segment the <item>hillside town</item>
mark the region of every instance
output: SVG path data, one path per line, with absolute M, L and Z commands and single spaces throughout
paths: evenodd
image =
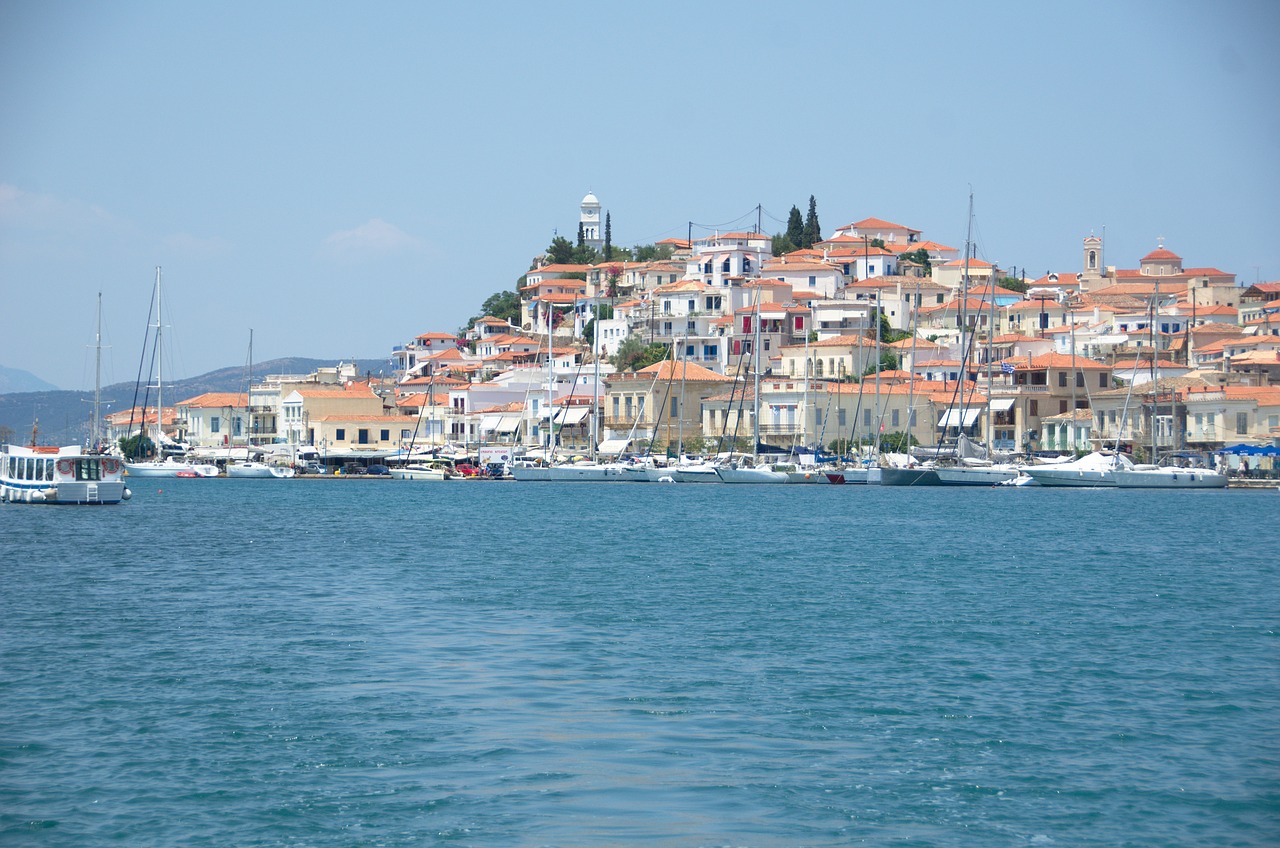
M 869 217 L 841 226 L 806 247 L 775 254 L 776 237 L 755 230 L 657 242 L 651 259 L 571 263 L 541 254 L 520 277 L 517 315 L 481 317 L 462 333 L 428 325 L 416 337 L 388 341 L 391 374 L 375 378 L 343 363 L 308 375 L 264 375 L 246 392 L 200 394 L 166 406 L 118 410 L 106 419 L 112 443 L 159 422 L 164 437 L 212 460 L 286 452 L 319 457 L 324 466 L 377 463 L 413 448 L 448 447 L 473 454 L 500 447 L 509 456 L 709 453 L 729 446 L 812 447 L 839 453 L 882 440 L 930 447 L 964 435 L 996 452 L 1080 454 L 1105 445 L 1154 462 L 1176 455 L 1207 457 L 1229 445 L 1280 446 L 1280 282 L 1242 283 L 1201 256 L 1187 262 L 1164 243 L 1125 265 L 1108 264 L 1103 237 L 1091 234 L 1081 241 L 1080 264 L 1027 279 L 976 258 L 969 247 L 942 244 L 909 226 Z M 609 254 L 601 202 L 591 193 L 579 205 L 579 244 Z

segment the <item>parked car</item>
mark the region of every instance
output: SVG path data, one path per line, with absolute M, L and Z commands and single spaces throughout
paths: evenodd
M 326 473 L 325 467 L 318 462 L 313 461 L 309 461 L 300 464 L 297 468 L 297 472 L 302 474 L 321 475 Z
M 366 467 L 357 462 L 350 462 L 344 464 L 342 468 L 342 475 L 362 475 L 366 473 Z
M 455 463 L 455 471 L 464 478 L 481 477 L 486 476 L 483 470 L 466 462 Z
M 381 476 L 390 476 L 390 470 L 387 466 L 379 464 L 372 464 L 367 467 L 366 473 L 370 475 Z

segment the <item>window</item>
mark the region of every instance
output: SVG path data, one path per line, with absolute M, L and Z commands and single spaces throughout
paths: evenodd
M 896 427 L 900 426 L 900 411 L 896 408 L 891 411 L 891 426 Z
M 220 428 L 221 424 L 219 416 L 212 416 L 210 423 L 210 429 L 211 433 L 216 433 L 220 432 Z
M 1248 413 L 1244 412 L 1239 412 L 1236 416 L 1236 435 L 1247 435 L 1248 431 Z
M 359 428 L 357 435 L 357 444 L 369 444 L 369 430 L 366 428 Z
M 1031 416 L 1038 416 L 1038 399 L 1029 399 L 1028 404 L 1028 414 Z
M 242 418 L 236 416 L 232 418 L 233 430 L 233 435 L 237 437 L 242 436 Z
M 671 305 L 670 301 L 664 300 L 662 306 L 662 310 L 663 314 L 671 314 Z
M 400 436 L 401 440 L 410 440 L 412 437 L 412 431 L 405 429 L 400 430 Z
M 846 426 L 847 417 L 846 410 L 842 407 L 837 409 L 837 424 L 840 428 Z
M 1105 371 L 1099 373 L 1099 388 L 1107 388 L 1107 375 Z
M 670 417 L 675 418 L 679 418 L 678 401 L 678 397 L 672 397 L 670 401 Z
M 864 409 L 864 426 L 870 428 L 871 424 L 871 409 Z
M 619 417 L 620 397 L 614 396 L 612 399 L 612 414 L 615 419 Z
M 696 311 L 696 299 L 691 299 L 687 301 L 687 311 L 692 312 Z
M 1067 376 L 1065 371 L 1063 371 L 1058 373 L 1058 383 L 1059 387 L 1066 387 L 1067 383 Z
M 1083 388 L 1085 385 L 1085 380 L 1083 372 L 1077 370 L 1076 375 L 1076 379 L 1075 381 L 1076 387 Z
M 342 441 L 346 439 L 345 432 L 345 428 L 337 428 L 335 431 L 335 440 Z
M 703 355 L 705 359 L 714 359 L 718 357 L 718 346 L 714 344 L 707 344 L 703 346 Z
M 385 442 L 390 441 L 389 430 L 387 429 L 381 429 L 380 432 L 380 441 Z
M 808 283 L 810 288 L 816 287 L 816 275 L 810 275 L 808 279 Z
M 686 358 L 693 358 L 695 355 L 695 345 L 690 344 L 686 346 L 685 354 Z
M 1206 424 L 1208 429 L 1212 431 L 1216 429 L 1216 413 L 1207 413 L 1206 420 Z
M 1067 413 L 1068 409 L 1068 401 L 1064 399 L 1059 401 L 1059 414 Z

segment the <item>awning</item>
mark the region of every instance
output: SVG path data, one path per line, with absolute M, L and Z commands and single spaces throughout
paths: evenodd
M 495 415 L 490 415 L 482 418 L 479 429 L 482 431 L 492 431 L 497 429 L 503 416 Z
M 620 454 L 625 450 L 630 442 L 630 439 L 608 439 L 601 442 L 597 449 L 597 453 L 610 454 Z
M 567 425 L 575 425 L 581 423 L 589 414 L 591 408 L 583 406 L 581 407 L 570 407 L 557 409 L 555 413 L 555 419 L 556 423 Z
M 1004 412 L 1013 408 L 1016 398 L 997 398 L 991 400 L 989 404 L 990 410 L 994 412 Z
M 521 416 L 517 415 L 503 415 L 496 429 L 497 432 L 508 433 L 513 433 L 519 430 L 523 420 Z
M 943 415 L 939 423 L 939 427 L 957 427 L 962 426 L 967 427 L 971 426 L 979 414 L 981 410 L 977 408 L 969 408 L 964 410 L 963 415 L 963 426 L 961 423 L 961 418 L 960 411 L 955 409 L 949 410 Z

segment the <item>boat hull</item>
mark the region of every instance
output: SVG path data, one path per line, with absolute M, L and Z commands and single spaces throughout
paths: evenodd
M 416 469 L 396 468 L 391 470 L 390 474 L 393 479 L 424 481 L 435 482 L 443 482 L 450 477 L 444 470 L 434 469 Z
M 135 477 L 174 478 L 183 477 L 216 477 L 221 473 L 216 465 L 179 463 L 167 460 L 163 462 L 150 461 L 152 462 L 125 463 L 125 468 L 128 475 Z
M 669 469 L 669 475 L 674 481 L 682 483 L 720 483 L 721 481 L 714 466 L 687 466 Z
M 620 482 L 624 480 L 622 467 L 611 465 L 567 465 L 565 466 L 516 466 L 511 469 L 514 477 L 517 481 L 558 482 Z
M 1110 470 L 1103 471 L 1050 468 L 1026 468 L 1025 473 L 1036 481 L 1037 485 L 1049 487 L 1112 487 L 1116 485 L 1114 472 Z
M 1018 477 L 1020 472 L 1016 469 L 1010 468 L 980 467 L 954 467 L 934 469 L 942 486 L 988 486 L 1001 485 Z
M 84 453 L 76 446 L 56 448 L 5 445 L 0 453 L 0 501 L 13 503 L 106 505 L 117 504 L 129 499 L 131 495 L 122 478 L 123 464 L 118 458 Z
M 247 463 L 228 464 L 226 471 L 228 477 L 242 479 L 288 479 L 294 476 L 293 469 L 252 462 Z
M 940 478 L 933 468 L 913 468 L 881 467 L 880 472 L 880 486 L 935 486 L 942 485 Z
M 1200 469 L 1176 468 L 1160 468 L 1156 469 L 1114 470 L 1114 485 L 1120 488 L 1202 489 L 1213 488 L 1225 488 L 1227 484 L 1226 476 L 1216 472 Z
M 777 484 L 790 482 L 787 473 L 765 468 L 724 468 L 716 468 L 716 473 L 721 482 L 729 484 Z

